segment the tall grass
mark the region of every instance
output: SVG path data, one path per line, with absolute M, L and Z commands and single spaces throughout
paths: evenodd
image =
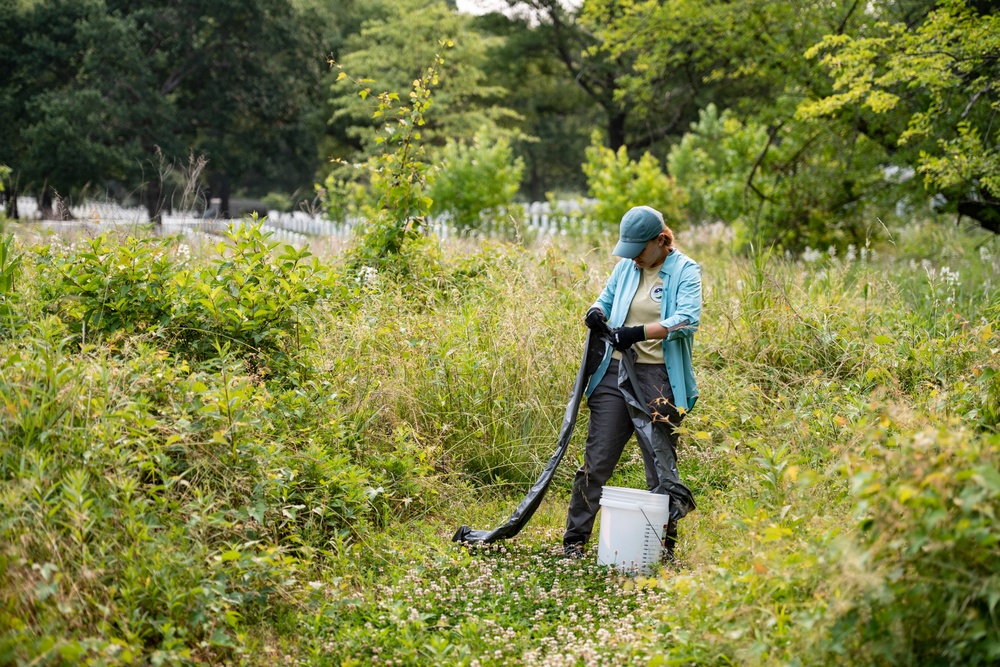
M 387 268 L 352 273 L 336 260 L 275 247 L 253 226 L 194 256 L 177 240 L 103 238 L 73 246 L 25 237 L 7 246 L 6 257 L 21 256 L 0 330 L 0 664 L 266 663 L 278 659 L 323 664 L 648 664 L 987 663 L 996 659 L 997 473 L 1000 385 L 995 282 L 1000 250 L 990 237 L 933 224 L 913 224 L 863 249 L 790 256 L 730 254 L 731 235 L 723 225 L 680 232 L 679 243 L 705 270 L 705 309 L 695 351 L 701 398 L 684 423 L 680 466 L 700 505 L 681 525 L 680 569 L 665 569 L 654 581 L 623 579 L 554 559 L 574 460 L 581 455 L 586 411 L 548 504 L 511 548 L 467 554 L 447 542 L 457 524 L 501 521 L 551 453 L 584 340 L 581 318 L 613 265 L 606 251 L 569 240 L 539 245 L 419 245 L 404 277 Z M 611 483 L 642 486 L 642 462 L 630 450 Z M 576 636 L 579 623 L 600 642 Z

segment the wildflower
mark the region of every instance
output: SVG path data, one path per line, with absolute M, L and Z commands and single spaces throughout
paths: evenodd
M 951 271 L 949 266 L 943 266 L 940 271 L 940 277 L 945 284 L 951 286 L 957 286 L 959 283 L 959 273 Z
M 807 245 L 805 251 L 803 252 L 802 259 L 805 263 L 810 264 L 819 261 L 822 256 L 819 250 L 815 250 Z
M 367 266 L 361 269 L 356 280 L 363 285 L 372 285 L 377 278 L 378 272 L 375 267 Z
M 854 244 L 849 244 L 847 248 L 846 254 L 845 258 L 848 263 L 853 263 L 856 259 L 857 255 L 856 248 Z

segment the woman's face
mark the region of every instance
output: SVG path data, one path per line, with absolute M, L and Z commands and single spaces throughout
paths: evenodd
M 647 242 L 644 248 L 633 260 L 637 268 L 651 268 L 656 266 L 663 262 L 668 253 L 666 249 L 661 245 L 659 236 Z

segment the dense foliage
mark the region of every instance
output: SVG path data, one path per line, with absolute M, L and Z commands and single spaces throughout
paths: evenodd
M 995 236 L 972 225 L 943 225 L 936 212 L 955 210 L 998 232 L 997 3 L 977 1 L 588 0 L 571 9 L 556 0 L 506 0 L 510 11 L 471 18 L 442 0 L 131 2 L 115 0 L 0 0 L 0 197 L 34 192 L 53 215 L 67 215 L 66 200 L 99 187 L 124 200 L 139 192 L 153 220 L 170 201 L 265 187 L 284 210 L 315 190 L 315 206 L 358 230 L 347 242 L 281 245 L 257 216 L 175 237 L 116 231 L 56 235 L 0 220 L 0 665 L 626 665 L 707 664 L 989 665 L 1000 662 L 1000 327 L 1000 249 Z M 458 525 L 492 525 L 505 518 L 551 454 L 585 334 L 581 319 L 617 259 L 607 256 L 619 216 L 633 204 L 654 204 L 677 231 L 677 245 L 703 266 L 705 308 L 694 351 L 700 401 L 682 424 L 679 464 L 699 507 L 682 522 L 678 559 L 641 578 L 580 561 L 561 559 L 561 532 L 574 464 L 582 460 L 586 410 L 549 495 L 528 529 L 511 542 L 477 550 L 450 543 Z M 546 197 L 559 235 L 526 233 L 517 199 Z M 611 484 L 643 487 L 642 457 L 631 447 Z M 434 215 L 462 233 L 441 239 L 429 233 Z
M 503 517 L 549 455 L 577 359 L 583 328 L 567 330 L 599 288 L 611 264 L 578 241 L 534 248 L 491 244 L 442 254 L 434 242 L 406 245 L 408 274 L 278 247 L 249 221 L 222 243 L 190 247 L 176 239 L 98 237 L 69 244 L 7 237 L 0 257 L 2 450 L 0 472 L 0 659 L 17 664 L 270 663 L 276 655 L 306 663 L 527 664 L 714 662 L 892 664 L 995 663 L 1000 637 L 992 620 L 997 580 L 1000 369 L 997 364 L 997 246 L 984 237 L 924 224 L 892 229 L 892 236 L 844 254 L 811 251 L 797 261 L 766 253 L 749 259 L 733 254 L 734 235 L 723 225 L 686 229 L 677 240 L 706 269 L 708 304 L 697 351 L 702 400 L 685 423 L 681 464 L 700 506 L 682 525 L 681 565 L 650 579 L 624 577 L 556 557 L 572 463 L 559 473 L 554 491 L 529 529 L 509 546 L 468 553 L 448 541 L 458 523 L 490 524 Z M 641 486 L 641 460 L 629 454 L 613 483 Z M 578 430 L 569 461 L 582 451 Z
M 372 192 L 371 172 L 354 168 L 380 152 L 379 93 L 406 95 L 428 66 L 435 65 L 441 78 L 421 131 L 427 147 L 461 153 L 472 148 L 480 131 L 511 144 L 510 166 L 523 163 L 518 198 L 532 201 L 593 191 L 595 151 L 585 152 L 592 134 L 624 164 L 646 161 L 645 173 L 664 170 L 685 192 L 672 203 L 691 202 L 677 218 L 696 222 L 721 220 L 738 225 L 741 247 L 770 245 L 799 252 L 807 246 L 861 244 L 875 212 L 924 213 L 932 198 L 938 210 L 956 211 L 1000 231 L 997 185 L 996 3 L 922 0 L 807 2 L 695 0 L 671 3 L 588 0 L 571 9 L 556 0 L 507 0 L 508 11 L 473 17 L 440 0 L 244 3 L 236 13 L 224 2 L 157 5 L 89 0 L 6 1 L 0 59 L 6 77 L 0 84 L 0 160 L 14 169 L 7 181 L 15 193 L 36 193 L 49 216 L 68 216 L 66 201 L 82 196 L 141 197 L 153 218 L 166 207 L 201 205 L 205 196 L 226 198 L 234 187 L 295 209 L 317 181 L 340 202 L 326 206 L 336 218 L 368 216 L 358 201 L 381 196 Z M 648 193 L 613 182 L 599 191 L 595 221 L 610 225 L 622 202 Z M 442 184 L 435 212 L 447 211 L 468 226 L 477 205 L 459 204 L 453 187 Z

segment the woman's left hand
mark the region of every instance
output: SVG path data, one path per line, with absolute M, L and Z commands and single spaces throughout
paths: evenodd
M 612 346 L 620 352 L 624 352 L 637 342 L 646 340 L 645 327 L 641 325 L 630 327 L 620 327 L 612 330 Z

